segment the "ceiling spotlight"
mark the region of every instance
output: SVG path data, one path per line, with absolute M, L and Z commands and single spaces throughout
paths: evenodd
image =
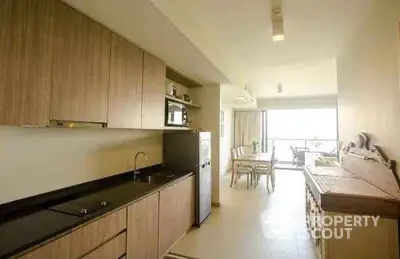
M 272 39 L 274 42 L 279 41 L 283 41 L 284 39 L 283 17 L 282 14 L 281 9 L 274 9 L 272 13 L 272 19 L 273 35 Z
M 277 86 L 277 93 L 282 93 L 283 91 L 283 87 L 281 83 L 278 83 Z

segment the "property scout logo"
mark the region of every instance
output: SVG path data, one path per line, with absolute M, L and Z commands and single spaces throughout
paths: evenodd
M 265 237 L 271 237 L 284 239 L 292 236 L 294 232 L 298 234 L 298 236 L 307 239 L 311 236 L 314 239 L 351 239 L 352 231 L 356 228 L 373 226 L 377 228 L 380 217 L 379 216 L 359 215 L 332 215 L 316 216 L 306 217 L 306 223 L 303 217 L 293 217 L 286 214 L 279 213 L 267 214 L 266 213 L 261 216 L 262 226 Z
M 380 216 L 358 215 L 336 215 L 332 216 L 328 215 L 329 216 L 315 216 L 307 217 L 307 221 L 308 225 L 313 227 L 313 231 L 309 232 L 314 239 L 322 238 L 323 239 L 350 239 L 353 228 L 360 227 L 367 227 L 371 225 L 377 227 Z

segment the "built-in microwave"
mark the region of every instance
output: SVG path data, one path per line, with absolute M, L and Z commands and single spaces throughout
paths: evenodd
M 165 125 L 167 126 L 171 126 L 186 127 L 188 122 L 187 115 L 187 110 L 184 104 L 179 103 L 168 99 L 166 99 L 165 106 Z

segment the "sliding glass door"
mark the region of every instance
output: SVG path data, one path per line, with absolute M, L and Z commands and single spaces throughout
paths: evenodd
M 266 150 L 271 151 L 273 146 L 276 146 L 276 156 L 280 163 L 293 164 L 293 152 L 291 147 L 297 148 L 311 152 L 319 153 L 334 154 L 337 152 L 337 113 L 336 108 L 324 108 L 322 109 L 301 109 L 269 110 L 263 113 L 262 140 L 262 150 Z

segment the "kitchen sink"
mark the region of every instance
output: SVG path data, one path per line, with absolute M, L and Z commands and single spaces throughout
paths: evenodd
M 137 181 L 145 183 L 154 184 L 163 184 L 172 180 L 176 178 L 176 175 L 174 174 L 156 173 L 158 174 L 148 175 L 139 175 L 137 179 Z

